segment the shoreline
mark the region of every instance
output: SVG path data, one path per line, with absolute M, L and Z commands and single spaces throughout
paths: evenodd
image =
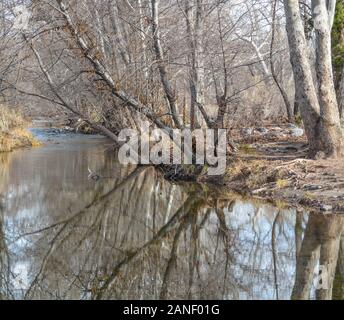
M 0 132 L 0 153 L 12 152 L 19 149 L 37 147 L 41 145 L 40 141 L 34 137 L 34 135 L 30 132 L 28 127 L 20 126 L 4 132 Z
M 272 204 L 281 208 L 290 207 L 307 209 L 312 212 L 333 213 L 344 214 L 344 164 L 339 160 L 310 160 L 306 158 L 305 139 L 288 139 L 281 141 L 263 141 L 257 138 L 254 145 L 245 144 L 245 141 L 235 141 L 241 146 L 238 154 L 228 159 L 226 173 L 218 178 L 202 174 L 197 176 L 190 175 L 187 180 L 182 178 L 170 179 L 165 176 L 167 180 L 177 183 L 187 182 L 204 184 L 212 188 L 219 189 L 225 193 L 235 193 L 244 197 L 249 197 Z M 17 142 L 11 151 L 21 148 L 38 146 L 42 144 L 28 129 L 20 129 L 22 141 L 15 128 L 11 134 Z M 162 168 L 163 173 L 167 172 Z
M 34 137 L 28 128 L 29 122 L 24 117 L 18 110 L 1 105 L 0 106 L 0 152 L 10 152 L 17 149 L 27 147 L 32 147 L 40 145 L 39 141 L 36 139 Z
M 255 161 L 244 164 L 240 163 L 238 170 L 238 162 L 236 161 L 227 169 L 239 172 L 235 175 L 228 173 L 222 177 L 220 181 L 215 182 L 210 180 L 210 182 L 230 192 L 235 191 L 243 196 L 247 196 L 273 204 L 279 208 L 292 207 L 298 209 L 306 209 L 313 213 L 334 214 L 344 214 L 344 164 L 340 164 L 337 160 L 318 160 L 296 159 L 292 161 L 280 161 L 276 162 L 264 161 L 257 162 Z M 199 180 L 203 182 L 209 181 L 209 178 L 203 176 Z

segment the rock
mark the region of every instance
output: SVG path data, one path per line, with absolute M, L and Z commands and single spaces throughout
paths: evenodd
M 269 130 L 265 128 L 261 127 L 262 128 L 258 128 L 254 131 L 256 131 L 264 135 L 270 132 L 269 131 Z
M 283 134 L 283 132 L 273 132 L 268 134 L 267 133 L 266 138 L 273 140 L 278 139 L 283 139 L 287 137 L 285 136 L 287 135 Z
M 322 186 L 314 185 L 306 185 L 305 184 L 304 189 L 308 191 L 312 191 L 321 190 L 322 188 Z
M 254 130 L 251 128 L 245 128 L 242 130 L 242 134 L 247 135 L 252 135 Z
M 68 132 L 73 132 L 73 128 L 69 127 L 70 126 L 66 126 L 65 125 L 64 130 Z
M 333 210 L 333 206 L 329 205 L 322 205 L 321 207 L 321 211 L 325 212 L 329 212 Z
M 269 129 L 272 131 L 279 132 L 283 132 L 283 128 L 279 127 L 273 127 Z
M 287 146 L 285 149 L 289 152 L 298 152 L 298 149 L 295 147 L 291 146 Z
M 315 155 L 314 159 L 317 160 L 322 160 L 326 158 L 326 156 L 325 152 L 321 151 L 320 151 Z
M 290 132 L 293 137 L 302 137 L 304 134 L 304 130 L 301 128 L 296 127 L 290 130 L 292 131 Z

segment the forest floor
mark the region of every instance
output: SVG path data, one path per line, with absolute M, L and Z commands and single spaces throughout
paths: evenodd
M 286 126 L 271 126 L 249 131 L 250 135 L 237 140 L 241 145 L 239 153 L 233 158 L 229 158 L 228 168 L 222 182 L 227 189 L 234 190 L 258 198 L 268 200 L 279 206 L 285 207 L 290 206 L 307 208 L 311 211 L 330 213 L 344 213 L 344 160 L 313 160 L 307 159 L 307 142 L 305 136 L 294 127 Z

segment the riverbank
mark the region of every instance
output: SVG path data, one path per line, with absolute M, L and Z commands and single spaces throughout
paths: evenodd
M 213 177 L 200 173 L 196 175 L 193 169 L 189 174 L 183 170 L 181 175 L 173 168 L 171 175 L 166 168 L 161 168 L 167 180 L 197 182 L 217 187 L 223 192 L 235 192 L 244 196 L 253 197 L 259 200 L 270 202 L 280 208 L 295 207 L 306 208 L 311 211 L 331 213 L 344 213 L 344 163 L 339 160 L 307 160 L 307 142 L 302 130 L 294 126 L 272 126 L 266 125 L 261 128 L 245 128 L 235 132 L 231 132 L 231 136 L 239 146 L 239 152 L 234 155 L 229 155 L 226 173 L 221 177 Z M 56 125 L 56 120 L 49 126 L 44 118 L 33 123 L 48 129 L 45 133 L 45 140 L 40 138 L 34 130 L 33 135 L 44 141 L 53 141 L 55 136 L 75 134 L 74 130 L 64 124 Z M 37 140 L 20 125 L 18 129 L 11 131 L 15 147 L 35 145 Z
M 31 132 L 27 130 L 28 123 L 19 113 L 8 108 L 4 106 L 0 105 L 0 152 L 9 152 L 19 148 L 26 147 L 30 147 L 37 146 L 41 143 L 33 136 Z
M 296 159 L 292 161 L 251 160 L 246 162 L 239 159 L 228 168 L 227 173 L 223 178 L 223 186 L 228 189 L 236 191 L 251 196 L 269 201 L 279 207 L 285 208 L 289 206 L 306 208 L 311 211 L 331 213 L 344 213 L 344 165 L 336 160 L 318 160 Z
M 329 213 L 344 213 L 344 161 L 340 159 L 332 160 L 313 160 L 307 159 L 307 139 L 302 135 L 271 134 L 271 130 L 269 134 L 258 136 L 252 135 L 240 141 L 241 145 L 239 153 L 228 159 L 228 165 L 226 173 L 221 179 L 204 176 L 199 177 L 198 181 L 214 183 L 223 187 L 228 190 L 233 190 L 245 195 L 268 201 L 281 208 L 289 207 L 306 208 L 310 211 Z

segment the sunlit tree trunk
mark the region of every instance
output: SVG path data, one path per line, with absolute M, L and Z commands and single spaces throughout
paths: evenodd
M 142 0 L 138 0 L 139 14 L 140 15 L 139 22 L 141 32 L 140 33 L 141 39 L 142 59 L 142 63 L 144 70 L 144 79 L 147 80 L 149 76 L 148 71 L 147 54 L 146 35 L 144 31 L 144 13 L 143 9 Z
M 274 49 L 274 45 L 276 30 L 276 18 L 277 0 L 273 2 L 272 24 L 271 28 L 272 28 L 271 42 L 270 47 L 270 59 L 271 75 L 283 99 L 286 108 L 288 119 L 289 122 L 293 123 L 295 120 L 294 115 L 295 117 L 294 111 L 292 107 L 292 105 L 289 100 L 287 92 L 284 87 L 280 84 L 277 73 L 276 74 L 275 66 L 273 58 Z
M 344 127 L 344 68 L 343 66 L 342 77 L 340 83 L 338 94 L 338 107 L 340 115 L 341 123 L 342 130 Z
M 316 65 L 317 76 L 319 91 L 314 82 L 306 41 L 303 24 L 300 16 L 299 1 L 295 0 L 284 0 L 288 38 L 290 49 L 290 56 L 294 74 L 295 85 L 298 89 L 299 94 L 297 95 L 301 114 L 310 146 L 310 156 L 314 157 L 321 152 L 328 157 L 333 157 L 342 156 L 344 152 L 343 141 L 343 136 L 341 128 L 332 72 L 331 49 L 331 42 L 329 22 L 329 16 L 325 0 L 317 0 L 312 2 L 313 14 L 315 20 L 316 38 L 316 53 L 317 58 Z
M 331 29 L 333 25 L 335 14 L 336 8 L 336 4 L 337 0 L 326 0 L 326 5 L 328 13 L 329 19 L 328 18 L 329 24 L 329 28 Z
M 315 26 L 316 40 L 316 69 L 319 92 L 318 94 L 321 112 L 320 131 L 319 139 L 323 139 L 322 145 L 328 145 L 327 152 L 334 155 L 343 155 L 343 137 L 340 124 L 340 120 L 332 70 L 331 39 L 331 31 L 334 14 L 334 9 L 331 9 L 329 14 L 328 12 L 325 0 L 313 0 L 313 17 Z M 333 8 L 333 1 L 331 1 Z
M 173 120 L 176 127 L 181 128 L 181 123 L 177 106 L 175 93 L 172 87 L 171 81 L 169 80 L 165 61 L 164 60 L 164 56 L 162 47 L 161 42 L 161 38 L 159 26 L 159 8 L 160 0 L 151 0 L 152 22 L 152 29 L 153 35 L 154 49 L 158 65 L 161 80 L 164 90 L 170 109 Z
M 131 58 L 126 49 L 126 46 L 122 32 L 120 28 L 119 21 L 118 4 L 116 3 L 110 3 L 109 6 L 110 17 L 111 19 L 113 30 L 115 36 L 116 42 L 115 46 L 116 46 L 119 52 L 123 62 L 125 66 L 129 67 L 131 60 Z
M 191 98 L 190 113 L 190 120 L 192 129 L 199 126 L 200 117 L 198 107 L 200 105 L 204 105 L 204 56 L 202 39 L 204 30 L 204 7 L 203 0 L 186 0 L 185 11 L 185 15 L 187 24 L 187 28 L 189 49 L 189 74 L 190 72 L 189 78 Z

